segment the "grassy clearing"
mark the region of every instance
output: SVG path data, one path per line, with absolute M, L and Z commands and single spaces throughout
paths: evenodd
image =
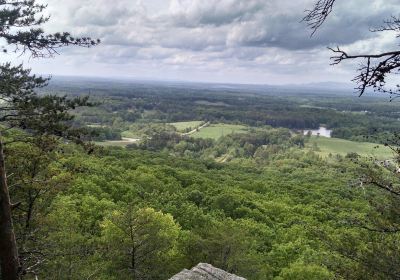
M 126 131 L 123 131 L 121 134 L 122 137 L 127 138 L 141 138 L 137 135 L 139 134 L 132 131 L 128 131 L 130 130 Z
M 185 132 L 185 130 L 192 129 L 190 130 L 195 129 L 200 126 L 205 122 L 202 121 L 192 121 L 188 122 L 184 122 L 168 123 L 173 126 L 177 129 L 177 130 L 181 132 Z
M 223 136 L 234 133 L 242 133 L 246 132 L 247 127 L 242 125 L 237 125 L 225 124 L 219 123 L 221 124 L 212 124 L 192 134 L 192 137 L 199 138 L 211 138 L 216 140 Z
M 310 141 L 308 144 L 309 148 L 311 148 L 316 144 L 319 149 L 317 153 L 326 158 L 330 154 L 334 155 L 336 154 L 345 155 L 349 153 L 354 152 L 362 156 L 371 156 L 375 157 L 379 159 L 388 159 L 393 158 L 393 154 L 389 148 L 379 144 L 363 142 L 358 142 L 350 141 L 342 139 L 335 138 L 317 137 L 311 137 Z

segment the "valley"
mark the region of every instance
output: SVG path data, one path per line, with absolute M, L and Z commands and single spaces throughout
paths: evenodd
M 229 90 L 211 85 L 198 87 L 108 82 L 106 88 L 102 83 L 89 82 L 91 100 L 98 105 L 74 109 L 73 126 L 85 128 L 84 145 L 64 142 L 40 142 L 13 144 L 8 147 L 10 173 L 21 172 L 20 165 L 37 172 L 9 178 L 11 185 L 24 185 L 33 173 L 33 186 L 38 189 L 41 200 L 34 201 L 38 208 L 32 217 L 44 234 L 37 235 L 38 241 L 26 241 L 25 245 L 34 248 L 38 242 L 49 245 L 40 249 L 41 254 L 52 258 L 41 266 L 40 275 L 44 278 L 55 273 L 69 275 L 70 279 L 89 278 L 93 275 L 98 279 L 131 279 L 131 254 L 135 254 L 135 273 L 144 273 L 148 279 L 167 279 L 181 271 L 203 262 L 252 280 L 292 280 L 294 275 L 300 279 L 324 280 L 339 279 L 394 279 L 386 276 L 398 273 L 397 265 L 388 272 L 370 263 L 398 263 L 398 217 L 395 197 L 379 186 L 389 181 L 396 188 L 398 164 L 396 156 L 399 104 L 388 103 L 382 98 L 351 99 L 347 96 L 315 90 L 302 94 L 295 90 L 275 91 L 230 86 Z M 55 82 L 49 88 L 54 92 L 85 96 L 87 88 L 83 89 L 81 82 L 59 88 Z M 25 189 L 13 189 L 13 200 L 26 201 Z M 16 221 L 17 235 L 23 234 L 26 229 L 22 219 Z M 26 166 L 26 158 L 38 158 L 38 166 Z M 44 152 L 43 144 L 56 146 Z M 6 137 L 14 138 L 12 130 Z M 49 184 L 56 187 L 47 192 Z M 45 180 L 47 185 L 36 184 Z M 315 133 L 303 133 L 312 129 Z

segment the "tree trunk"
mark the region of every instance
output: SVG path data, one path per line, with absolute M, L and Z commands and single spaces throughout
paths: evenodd
M 135 248 L 136 247 L 132 246 L 131 253 L 131 267 L 133 279 L 137 280 L 136 271 L 136 267 L 135 263 L 136 265 L 135 252 Z
M 0 257 L 1 275 L 1 279 L 6 280 L 16 280 L 20 279 L 19 274 L 19 263 L 17 246 L 14 232 L 12 218 L 11 209 L 11 205 L 7 181 L 5 166 L 5 161 L 3 147 L 4 146 L 0 134 Z

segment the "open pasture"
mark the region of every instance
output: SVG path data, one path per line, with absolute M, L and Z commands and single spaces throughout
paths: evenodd
M 246 132 L 247 127 L 243 125 L 239 125 L 227 124 L 220 123 L 218 124 L 212 124 L 192 134 L 192 137 L 199 138 L 209 138 L 217 140 L 221 137 L 234 133 L 242 133 Z
M 390 148 L 377 144 L 365 142 L 358 142 L 335 138 L 319 137 L 311 137 L 309 144 L 310 149 L 315 143 L 319 149 L 316 152 L 322 156 L 326 157 L 330 154 L 334 155 L 336 154 L 343 155 L 354 152 L 362 156 L 371 157 L 375 157 L 379 159 L 389 159 L 393 158 L 393 154 Z

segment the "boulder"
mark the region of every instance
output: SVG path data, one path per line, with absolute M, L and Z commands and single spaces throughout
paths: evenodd
M 185 269 L 178 274 L 168 280 L 246 280 L 246 279 L 226 272 L 220 269 L 216 268 L 209 264 L 201 263 L 196 266 L 190 270 Z

